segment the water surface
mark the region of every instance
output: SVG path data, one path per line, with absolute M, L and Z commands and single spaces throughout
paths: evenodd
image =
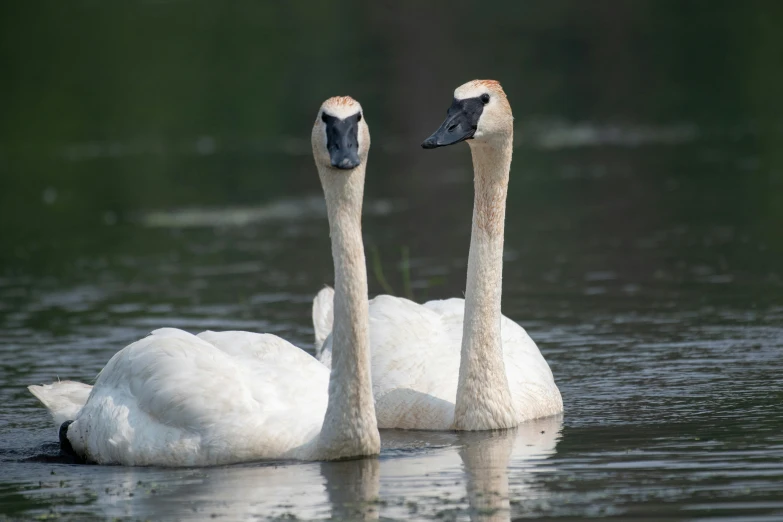
M 83 1 L 39 10 L 3 7 L 3 59 L 11 79 L 3 84 L 0 158 L 0 515 L 11 519 L 243 519 L 247 518 L 505 520 L 529 517 L 778 520 L 783 516 L 783 180 L 781 89 L 779 8 L 762 2 L 696 9 L 699 2 L 635 2 L 633 8 L 573 2 L 473 4 L 452 7 L 347 3 L 358 21 L 351 31 L 323 31 L 344 18 L 327 8 L 229 3 L 141 2 L 117 10 Z M 157 327 L 275 332 L 311 352 L 310 299 L 333 278 L 325 213 L 307 139 L 315 112 L 324 97 L 350 92 L 362 101 L 373 135 L 363 220 L 372 295 L 385 292 L 376 268 L 396 293 L 422 300 L 462 295 L 473 199 L 467 146 L 424 152 L 417 145 L 440 123 L 455 85 L 478 76 L 497 76 L 505 85 L 516 115 L 516 143 L 507 214 L 503 309 L 536 339 L 564 396 L 566 414 L 506 432 L 479 434 L 385 432 L 380 458 L 334 463 L 271 463 L 187 470 L 78 466 L 57 457 L 56 430 L 25 386 L 61 378 L 90 382 L 114 352 Z M 470 18 L 495 28 L 491 35 L 459 25 Z M 321 34 L 319 47 L 305 44 L 311 34 Z M 407 255 L 411 284 L 399 269 Z

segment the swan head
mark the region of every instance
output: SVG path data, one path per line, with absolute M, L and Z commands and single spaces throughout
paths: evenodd
M 494 80 L 473 80 L 462 85 L 454 91 L 454 98 L 441 127 L 422 143 L 423 148 L 430 149 L 454 144 L 467 140 L 475 140 L 475 143 L 491 143 L 506 139 L 513 135 L 513 115 L 505 93 L 500 84 Z
M 318 165 L 331 169 L 348 170 L 353 170 L 366 160 L 370 144 L 370 138 L 369 129 L 365 121 L 361 105 L 355 100 L 348 96 L 339 96 L 327 99 L 320 108 L 312 132 L 312 147 L 315 160 Z

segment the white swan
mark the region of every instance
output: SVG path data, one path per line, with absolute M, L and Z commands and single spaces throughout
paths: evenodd
M 453 102 L 441 127 L 423 143 L 423 148 L 434 148 L 468 140 L 473 158 L 475 192 L 473 221 L 465 297 L 417 304 L 405 299 L 382 295 L 370 301 L 370 336 L 374 395 L 379 428 L 482 430 L 513 427 L 527 420 L 557 414 L 563 411 L 562 399 L 549 367 L 535 344 L 521 326 L 501 314 L 502 266 L 506 199 L 513 144 L 513 116 L 506 96 L 498 81 L 476 79 L 455 89 Z M 313 312 L 317 355 L 324 364 L 330 364 L 334 339 L 328 337 L 331 300 L 328 287 L 315 298 Z
M 214 465 L 264 459 L 325 460 L 379 454 L 380 442 L 374 409 L 370 371 L 366 269 L 361 234 L 361 212 L 366 161 L 371 139 L 359 104 L 348 96 L 328 99 L 320 109 L 312 133 L 313 152 L 327 203 L 335 273 L 333 363 L 331 372 L 310 355 L 275 335 L 240 332 L 203 332 L 197 336 L 172 328 L 161 329 L 119 351 L 101 372 L 94 387 L 70 382 L 28 387 L 51 412 L 58 426 L 65 421 L 59 431 L 63 447 L 90 461 L 103 464 L 185 466 Z

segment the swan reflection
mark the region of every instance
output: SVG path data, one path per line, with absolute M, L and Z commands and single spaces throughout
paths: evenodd
M 547 459 L 554 454 L 562 425 L 562 416 L 527 422 L 515 429 L 490 432 L 421 432 L 389 430 L 382 433 L 383 449 L 380 457 L 336 462 L 257 464 L 209 468 L 172 470 L 159 468 L 71 467 L 84 471 L 80 486 L 93 490 L 98 497 L 95 501 L 106 517 L 200 520 L 216 516 L 223 519 L 271 518 L 296 517 L 300 519 L 377 520 L 381 518 L 404 519 L 430 518 L 438 515 L 465 520 L 488 522 L 510 520 L 510 503 L 523 507 L 526 500 L 540 500 L 547 492 L 535 486 L 535 472 L 546 466 Z
M 534 487 L 535 474 L 531 472 L 544 466 L 547 458 L 555 453 L 562 426 L 562 415 L 526 422 L 514 429 L 485 432 L 438 433 L 416 432 L 382 432 L 385 449 L 404 445 L 415 446 L 417 437 L 431 443 L 445 443 L 451 446 L 424 453 L 385 459 L 387 451 L 382 452 L 381 473 L 381 497 L 385 504 L 382 510 L 383 517 L 402 518 L 428 517 L 451 514 L 451 518 L 462 519 L 467 514 L 472 521 L 506 521 L 510 519 L 510 500 L 523 506 L 526 499 L 538 499 L 547 493 Z

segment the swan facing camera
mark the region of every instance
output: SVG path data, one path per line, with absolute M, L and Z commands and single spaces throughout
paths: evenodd
M 324 113 L 322 115 L 322 120 L 326 125 L 327 147 L 330 157 L 332 167 L 343 170 L 348 170 L 356 168 L 360 163 L 358 151 L 358 127 L 362 117 L 360 112 L 343 119 Z

